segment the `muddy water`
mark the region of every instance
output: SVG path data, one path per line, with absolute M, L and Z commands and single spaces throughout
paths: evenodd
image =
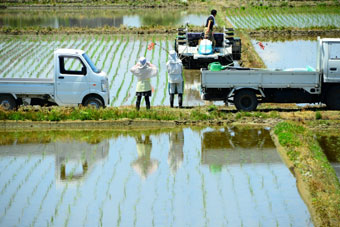
M 261 48 L 261 46 L 257 40 L 252 40 L 253 45 L 256 51 L 262 59 L 267 67 L 267 68 L 276 69 L 302 68 L 307 68 L 305 67 L 310 66 L 315 69 L 317 60 L 317 43 L 315 37 L 315 41 L 307 40 L 280 41 L 275 42 L 271 41 L 262 41 L 263 47 L 265 48 Z
M 294 178 L 280 159 L 267 129 L 213 128 L 179 128 L 170 130 L 115 132 L 106 131 L 70 132 L 0 133 L 0 201 L 0 226 L 80 226 L 223 226 L 313 226 L 308 211 L 297 191 Z
M 27 10 L 17 9 L 6 9 L 0 10 L 0 26 L 21 27 L 34 26 L 51 27 L 55 28 L 62 27 L 87 27 L 91 28 L 107 26 L 112 26 L 116 27 L 123 26 L 128 26 L 137 27 L 153 25 L 161 25 L 165 26 L 170 25 L 183 25 L 187 22 L 194 25 L 203 25 L 208 14 L 207 12 L 177 9 L 160 9 L 156 8 L 150 9 L 141 8 L 123 9 L 101 8 L 93 8 L 51 9 L 43 8 L 41 9 L 31 9 Z
M 340 180 L 340 136 L 319 136 L 318 139 L 318 141 L 320 145 L 327 157 L 329 161 L 332 165 L 337 175 L 339 180 Z

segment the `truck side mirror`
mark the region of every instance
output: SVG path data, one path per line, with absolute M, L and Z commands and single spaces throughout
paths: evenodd
M 87 73 L 86 67 L 84 66 L 83 65 L 81 71 L 82 75 L 86 75 Z

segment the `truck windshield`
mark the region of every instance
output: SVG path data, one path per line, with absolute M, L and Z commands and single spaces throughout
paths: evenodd
M 98 73 L 100 73 L 100 70 L 96 68 L 96 67 L 92 61 L 91 60 L 85 52 L 83 55 L 83 56 L 87 62 L 90 66 L 93 72 Z

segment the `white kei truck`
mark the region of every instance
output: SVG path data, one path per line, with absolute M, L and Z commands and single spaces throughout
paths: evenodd
M 212 71 L 205 69 L 201 69 L 201 95 L 203 100 L 216 101 L 223 101 L 227 104 L 229 102 L 234 103 L 237 110 L 246 111 L 254 111 L 259 103 L 325 103 L 328 109 L 340 110 L 340 38 L 326 38 L 320 39 L 318 36 L 317 45 L 317 63 L 316 70 L 289 69 L 288 70 L 244 68 L 229 67 L 220 71 Z
M 87 106 L 91 106 L 98 108 L 107 106 L 110 102 L 109 98 L 108 79 L 106 73 L 99 70 L 84 51 L 75 49 L 58 49 L 54 51 L 54 78 L 49 79 L 31 78 L 0 78 L 0 105 L 5 109 L 14 109 L 21 104 L 30 105 L 41 105 L 76 106 L 80 105 Z

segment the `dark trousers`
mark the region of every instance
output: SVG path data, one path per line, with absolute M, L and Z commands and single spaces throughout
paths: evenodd
M 178 94 L 178 102 L 180 109 L 182 106 L 182 100 L 183 94 Z M 176 94 L 170 94 L 170 107 L 173 107 L 174 105 L 174 95 Z
M 141 109 L 140 108 L 140 104 L 142 97 L 143 96 L 137 96 L 136 107 L 137 110 Z M 144 96 L 145 98 L 146 105 L 146 109 L 150 109 L 150 101 L 149 96 Z

